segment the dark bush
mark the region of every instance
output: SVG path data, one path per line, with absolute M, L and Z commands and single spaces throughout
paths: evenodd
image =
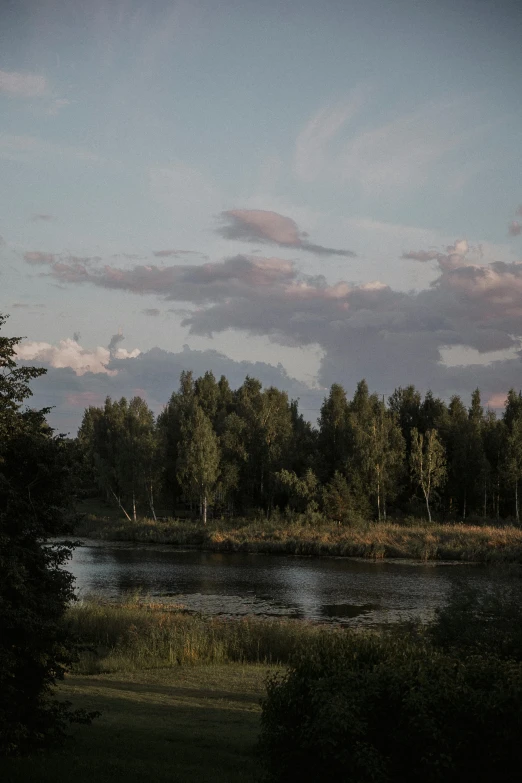
M 429 630 L 429 634 L 434 644 L 445 650 L 466 653 L 493 654 L 504 659 L 510 659 L 522 662 L 522 581 L 518 575 L 512 574 L 509 580 L 499 578 L 492 580 L 488 586 L 474 587 L 468 584 L 454 583 L 445 605 L 437 610 L 435 621 Z
M 67 531 L 66 514 L 71 497 L 71 474 L 69 449 L 63 438 L 55 437 L 45 420 L 45 412 L 22 408 L 22 404 L 30 395 L 29 382 L 44 372 L 34 368 L 16 367 L 15 348 L 19 339 L 0 337 L 0 753 L 20 752 L 45 745 L 62 736 L 70 720 L 87 720 L 89 716 L 81 712 L 71 712 L 67 704 L 53 701 L 52 687 L 62 676 L 75 657 L 75 646 L 63 622 L 64 614 L 73 595 L 73 578 L 63 567 L 72 550 L 70 546 L 51 543 L 50 539 Z M 0 327 L 5 319 L 0 314 Z
M 461 659 L 433 648 L 429 644 L 407 638 L 335 634 L 321 638 L 294 661 L 287 673 L 269 677 L 267 697 L 263 703 L 261 749 L 266 761 L 269 779 L 275 781 L 327 781 L 426 783 L 464 781 L 505 783 L 519 781 L 522 767 L 522 668 L 519 664 L 484 655 Z

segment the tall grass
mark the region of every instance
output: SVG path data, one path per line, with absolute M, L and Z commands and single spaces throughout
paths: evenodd
M 222 520 L 210 522 L 205 528 L 196 522 L 183 520 L 153 521 L 144 518 L 134 523 L 115 519 L 105 519 L 91 515 L 78 522 L 74 531 L 76 535 L 109 540 L 122 540 L 192 546 L 213 551 L 236 551 L 296 555 L 327 555 L 372 558 L 405 558 L 425 560 L 453 560 L 480 562 L 522 562 L 522 529 L 510 525 L 506 526 L 451 524 L 427 524 L 417 520 L 409 520 L 407 524 L 362 522 L 352 527 L 341 527 L 317 520 L 308 525 L 305 518 L 287 522 L 283 519 L 269 520 Z
M 232 663 L 286 663 L 297 649 L 302 647 L 321 634 L 335 632 L 294 621 L 253 619 L 228 620 L 189 615 L 167 605 L 136 600 L 119 603 L 111 603 L 97 597 L 77 602 L 69 608 L 66 621 L 83 646 L 75 672 L 85 674 L 198 664 Z

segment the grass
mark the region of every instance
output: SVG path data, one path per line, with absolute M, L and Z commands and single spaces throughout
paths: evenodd
M 88 649 L 83 651 L 73 671 L 57 689 L 57 698 L 69 700 L 74 707 L 102 713 L 90 726 L 74 726 L 70 743 L 62 750 L 25 758 L 0 760 L 0 779 L 5 783 L 73 781 L 77 783 L 102 783 L 143 781 L 189 783 L 249 783 L 257 780 L 259 761 L 255 751 L 260 727 L 260 702 L 267 673 L 276 671 L 267 661 L 286 661 L 293 651 L 325 631 L 298 622 L 253 620 L 227 621 L 187 615 L 174 606 L 136 599 L 113 603 L 93 598 L 71 605 L 65 620 Z
M 293 620 L 267 620 L 252 618 L 229 620 L 189 615 L 170 605 L 137 599 L 124 602 L 111 602 L 98 598 L 78 602 L 69 608 L 66 620 L 73 632 L 89 648 L 82 652 L 74 671 L 83 674 L 94 674 L 189 665 L 239 663 L 286 663 L 296 650 L 305 646 L 325 631 L 315 626 Z
M 110 540 L 120 540 L 190 546 L 213 551 L 246 552 L 324 556 L 328 555 L 379 559 L 384 558 L 404 558 L 424 560 L 449 560 L 491 563 L 496 562 L 522 562 L 522 529 L 509 525 L 503 526 L 455 524 L 428 524 L 421 521 L 412 521 L 408 525 L 391 522 L 381 523 L 365 523 L 352 527 L 340 527 L 327 523 L 310 525 L 300 520 L 289 522 L 265 520 L 227 520 L 211 521 L 205 528 L 196 522 L 185 520 L 154 521 L 143 517 L 136 522 L 129 522 L 111 511 L 105 515 L 91 511 L 76 523 L 74 533 L 79 536 Z
M 0 761 L 0 779 L 5 783 L 73 781 L 77 783 L 101 783 L 151 781 L 155 783 L 248 783 L 255 780 L 258 764 L 255 747 L 259 731 L 260 703 L 267 666 L 234 664 L 196 667 L 182 667 L 102 674 L 94 676 L 69 675 L 58 691 L 58 697 L 70 700 L 75 707 L 101 711 L 102 715 L 90 726 L 75 727 L 73 739 L 64 750 L 20 759 L 4 759 Z

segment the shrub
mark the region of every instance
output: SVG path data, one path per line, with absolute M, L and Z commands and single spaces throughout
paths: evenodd
M 45 419 L 45 411 L 22 410 L 21 404 L 30 394 L 28 382 L 44 372 L 34 368 L 17 367 L 14 357 L 17 338 L 0 337 L 0 753 L 13 753 L 50 742 L 63 735 L 64 728 L 71 719 L 87 720 L 88 715 L 70 712 L 67 705 L 52 701 L 52 686 L 74 659 L 74 646 L 62 622 L 68 604 L 73 596 L 72 576 L 62 568 L 70 553 L 70 546 L 48 544 L 49 539 L 65 532 L 65 514 L 71 492 L 70 455 L 65 439 L 54 436 Z M 6 318 L 0 315 L 0 327 Z
M 446 604 L 437 610 L 435 620 L 429 631 L 433 643 L 445 650 L 459 651 L 466 654 L 477 653 L 493 654 L 504 659 L 511 659 L 522 662 L 522 582 L 519 577 L 512 578 L 508 581 L 494 580 L 485 588 L 457 582 L 453 584 Z
M 327 780 L 360 783 L 400 781 L 404 783 L 451 783 L 462 780 L 507 783 L 519 780 L 522 766 L 522 749 L 519 739 L 522 726 L 522 666 L 490 656 L 471 656 L 464 660 L 437 650 L 426 643 L 407 638 L 332 634 L 312 642 L 307 651 L 296 657 L 286 673 L 269 677 L 262 715 L 261 749 L 266 761 L 269 780 L 286 782 Z

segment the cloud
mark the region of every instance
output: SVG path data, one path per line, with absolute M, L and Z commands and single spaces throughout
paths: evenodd
M 422 250 L 420 251 L 409 251 L 402 254 L 402 259 L 409 259 L 416 260 L 421 262 L 425 262 L 437 259 L 439 256 L 439 252 L 430 250 L 428 251 Z
M 113 335 L 110 340 L 107 348 L 111 357 L 115 355 L 118 344 L 124 340 L 125 338 L 121 330 L 118 333 Z
M 294 166 L 297 178 L 307 181 L 312 181 L 320 177 L 329 166 L 329 147 L 339 133 L 360 111 L 365 101 L 365 97 L 361 88 L 357 88 L 350 95 L 346 102 L 342 102 L 330 107 L 325 107 L 320 110 L 308 121 L 303 129 L 299 134 L 296 142 Z
M 510 236 L 517 236 L 521 234 L 522 234 L 522 224 L 518 221 L 515 220 L 510 223 L 508 228 L 508 232 Z
M 107 349 L 100 347 L 91 350 L 83 348 L 71 338 L 60 341 L 57 346 L 43 342 L 22 342 L 17 349 L 17 357 L 22 361 L 35 361 L 44 363 L 54 368 L 70 368 L 78 375 L 82 375 L 88 372 L 112 375 L 117 371 L 107 369 L 110 358 L 110 353 Z
M 129 359 L 136 358 L 140 353 L 139 348 L 129 352 L 124 349 L 116 349 L 116 345 L 119 341 L 124 339 L 123 335 L 114 335 L 108 348 L 98 347 L 92 349 L 84 348 L 74 339 L 69 338 L 62 340 L 56 345 L 50 343 L 33 341 L 25 341 L 19 344 L 16 350 L 18 359 L 22 361 L 35 361 L 56 369 L 69 368 L 78 376 L 90 373 L 114 376 L 119 371 L 109 366 L 112 359 Z
M 460 146 L 467 145 L 487 127 L 480 123 L 472 98 L 430 102 L 380 125 L 369 129 L 363 125 L 359 129 L 350 127 L 366 101 L 360 97 L 351 96 L 344 105 L 340 104 L 331 109 L 323 108 L 310 119 L 298 136 L 295 147 L 294 170 L 298 179 L 309 182 L 324 179 L 331 182 L 358 184 L 365 193 L 382 193 L 416 188 L 427 180 L 432 167 L 447 157 Z M 461 172 L 452 168 L 452 176 L 459 178 Z
M 50 262 L 49 274 L 57 280 L 156 296 L 161 300 L 191 304 L 181 323 L 194 335 L 208 336 L 231 329 L 253 335 L 261 335 L 285 346 L 319 345 L 324 354 L 319 375 L 321 385 L 342 381 L 350 388 L 362 377 L 382 393 L 391 393 L 396 386 L 412 383 L 448 394 L 471 390 L 483 379 L 485 393 L 496 393 L 508 383 L 519 383 L 521 368 L 520 356 L 477 366 L 463 360 L 462 366 L 444 366 L 443 350 L 463 346 L 484 353 L 518 349 L 522 338 L 522 263 L 494 261 L 485 264 L 481 248 L 470 247 L 466 240 L 460 239 L 440 250 L 408 251 L 407 257 L 431 260 L 438 276 L 426 289 L 410 292 L 398 291 L 376 280 L 357 285 L 343 280 L 331 284 L 321 275 L 304 274 L 294 262 L 283 259 L 238 255 L 219 262 L 172 266 L 140 265 L 129 268 L 93 265 L 77 276 L 74 265 Z
M 63 108 L 70 105 L 71 101 L 67 99 L 63 98 L 54 98 L 50 103 L 47 109 L 46 113 L 50 116 L 56 116 L 61 110 Z
M 491 395 L 488 399 L 486 404 L 491 408 L 495 409 L 499 409 L 504 408 L 507 397 L 506 392 L 496 392 Z
M 228 223 L 216 230 L 224 239 L 235 240 L 240 240 L 248 242 L 270 244 L 303 250 L 319 255 L 323 255 L 351 257 L 355 256 L 355 252 L 344 249 L 336 249 L 314 244 L 308 241 L 306 232 L 299 231 L 297 224 L 291 219 L 272 211 L 258 210 L 237 209 L 222 212 L 220 217 Z
M 48 86 L 47 79 L 42 74 L 31 73 L 11 72 L 0 70 L 0 93 L 4 93 L 11 97 L 29 98 L 46 96 L 48 90 Z
M 140 311 L 147 316 L 156 317 L 160 315 L 160 310 L 156 308 L 147 308 Z
M 54 165 L 59 161 L 90 163 L 102 162 L 104 160 L 99 155 L 84 147 L 56 144 L 34 136 L 26 135 L 2 134 L 0 138 L 0 158 L 12 161 L 27 163 L 41 162 Z
M 53 215 L 48 214 L 44 213 L 36 213 L 31 216 L 31 221 L 34 222 L 42 221 L 47 222 L 51 221 L 55 219 Z
M 56 254 L 48 253 L 40 251 L 29 251 L 24 254 L 24 260 L 28 263 L 34 265 L 45 265 L 54 264 L 58 256 Z
M 167 249 L 162 250 L 153 251 L 153 255 L 156 257 L 178 257 L 184 255 L 202 255 L 197 251 L 187 250 Z
M 108 362 L 100 372 L 77 373 L 73 367 L 56 367 L 43 358 L 38 361 L 49 368 L 47 374 L 32 383 L 34 395 L 30 403 L 36 407 L 55 406 L 49 416 L 50 423 L 60 431 L 75 432 L 81 421 L 83 409 L 90 405 L 101 406 L 106 396 L 117 399 L 123 396 L 129 398 L 136 395 L 146 398 L 156 414 L 160 413 L 174 391 L 178 386 L 180 373 L 184 370 L 192 370 L 196 376 L 200 376 L 210 369 L 217 378 L 225 374 L 233 389 L 241 385 L 247 375 L 260 379 L 264 386 L 274 386 L 286 390 L 291 398 L 301 398 L 304 413 L 315 419 L 322 401 L 323 392 L 309 387 L 289 376 L 280 365 L 275 366 L 262 362 L 236 361 L 214 350 L 197 351 L 185 346 L 181 352 L 169 352 L 157 348 L 141 353 L 133 358 L 116 357 Z

